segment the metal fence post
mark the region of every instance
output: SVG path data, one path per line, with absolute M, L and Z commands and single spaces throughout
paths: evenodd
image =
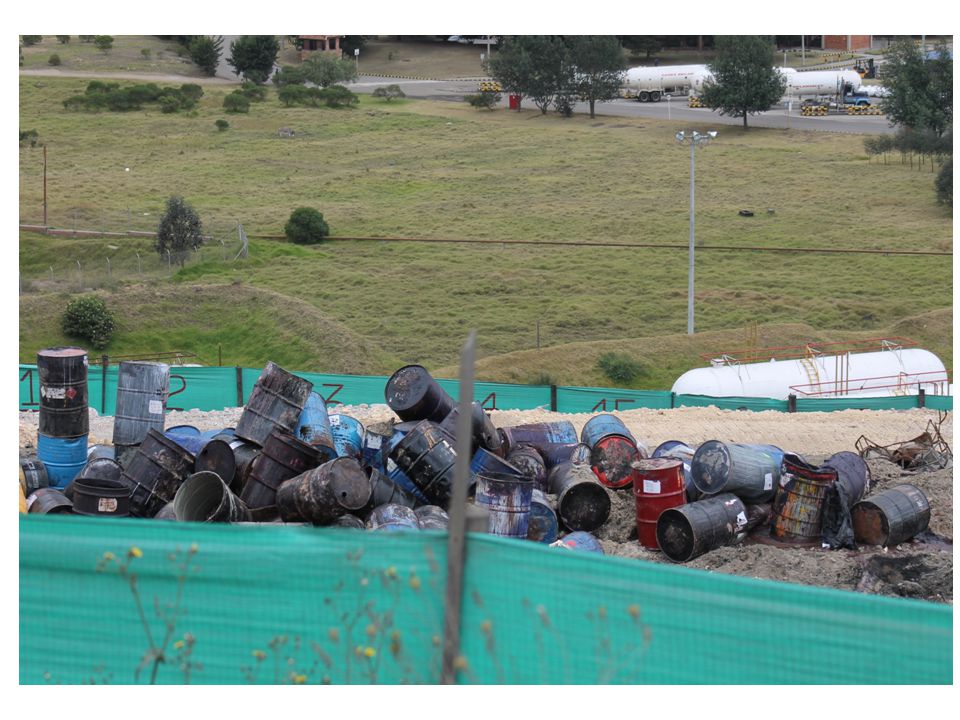
M 797 399 L 795 394 L 788 394 L 787 405 L 788 413 L 796 413 L 796 401 Z
M 237 406 L 238 407 L 242 407 L 244 403 L 243 381 L 242 374 L 242 368 L 238 366 L 235 367 L 236 373 Z
M 925 389 L 920 388 L 918 392 L 917 400 L 918 408 L 925 408 Z
M 107 369 L 109 362 L 109 356 L 105 354 L 101 356 L 102 383 L 101 392 L 101 407 L 100 411 L 101 415 L 105 414 L 106 393 L 107 379 Z
M 556 385 L 552 384 L 550 386 L 550 409 L 553 413 L 558 411 L 558 390 Z

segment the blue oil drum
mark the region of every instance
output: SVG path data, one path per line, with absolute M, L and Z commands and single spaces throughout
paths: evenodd
M 361 449 L 363 444 L 364 426 L 357 420 L 349 416 L 340 414 L 331 414 L 329 419 L 331 434 L 338 457 L 352 457 L 357 459 L 361 458 Z
M 636 443 L 636 439 L 619 418 L 610 414 L 599 414 L 591 418 L 583 427 L 581 431 L 581 442 L 593 448 L 599 441 L 613 435 L 625 437 Z
M 366 522 L 367 529 L 391 532 L 396 531 L 419 530 L 419 521 L 417 516 L 411 508 L 394 504 L 385 504 L 374 509 Z
M 544 493 L 534 488 L 532 493 L 527 538 L 529 540 L 548 544 L 556 541 L 558 534 L 558 518 L 555 510 Z
M 593 535 L 584 531 L 576 531 L 568 534 L 561 539 L 551 545 L 557 547 L 580 551 L 604 554 L 602 546 L 597 538 Z
M 311 392 L 301 413 L 294 433 L 295 437 L 319 450 L 325 461 L 329 461 L 338 456 L 331 429 L 330 419 L 326 405 L 322 397 L 317 392 Z
M 702 494 L 693 483 L 691 465 L 696 449 L 689 446 L 679 440 L 668 440 L 656 447 L 651 455 L 652 458 L 658 458 L 667 457 L 681 460 L 683 467 L 685 488 L 687 499 L 691 502 L 700 498 Z
M 510 474 L 485 472 L 476 475 L 475 503 L 489 512 L 488 532 L 495 535 L 525 539 L 528 533 L 532 496 L 534 484 L 531 479 Z
M 711 439 L 699 446 L 693 458 L 691 465 L 692 478 L 696 488 L 706 495 L 714 495 L 720 493 L 732 493 L 748 503 L 763 503 L 772 500 L 779 485 L 780 475 L 784 452 L 776 446 L 727 443 Z
M 47 471 L 49 487 L 62 490 L 73 480 L 87 462 L 87 447 L 88 435 L 71 438 L 65 438 L 51 437 L 38 432 L 37 455 L 44 465 Z

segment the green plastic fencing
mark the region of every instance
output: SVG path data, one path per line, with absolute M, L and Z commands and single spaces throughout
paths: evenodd
M 20 517 L 19 667 L 21 684 L 64 683 L 436 683 L 440 675 L 447 534 L 436 531 L 389 533 L 276 525 L 215 525 L 55 516 Z M 811 683 L 944 684 L 952 682 L 952 608 L 945 605 L 744 578 L 662 564 L 609 557 L 473 533 L 467 539 L 461 626 L 460 683 Z
M 789 402 L 764 398 L 679 395 L 666 391 L 648 391 L 606 388 L 539 386 L 482 382 L 476 382 L 474 396 L 486 409 L 549 409 L 566 413 L 595 413 L 642 408 L 665 409 L 688 406 L 713 406 L 723 409 L 736 409 L 789 411 Z M 190 367 L 172 366 L 168 409 L 218 410 L 245 404 L 262 369 L 227 367 Z M 297 372 L 296 374 L 312 382 L 315 390 L 323 396 L 329 406 L 383 403 L 387 376 L 361 376 Z M 796 399 L 796 410 L 810 412 L 849 409 L 905 409 L 919 407 L 919 396 L 909 397 Z M 113 415 L 115 407 L 117 380 L 117 365 L 109 365 L 105 368 L 91 365 L 88 375 L 89 403 L 100 415 Z M 39 409 L 39 380 L 35 365 L 20 364 L 19 388 L 20 410 Z M 940 410 L 952 410 L 952 396 L 926 396 L 925 406 Z M 459 381 L 442 379 L 438 383 L 454 397 L 458 396 Z

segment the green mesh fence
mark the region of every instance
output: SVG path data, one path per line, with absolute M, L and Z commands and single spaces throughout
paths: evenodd
M 639 408 L 664 409 L 687 406 L 714 406 L 723 409 L 773 410 L 788 411 L 788 401 L 763 398 L 678 395 L 665 391 L 646 391 L 610 388 L 558 387 L 476 382 L 474 398 L 488 409 L 552 409 L 567 413 L 609 412 Z M 169 409 L 218 410 L 245 404 L 262 369 L 226 367 L 189 367 L 171 366 Z M 298 372 L 299 376 L 311 381 L 330 406 L 383 403 L 387 377 L 322 374 Z M 907 409 L 920 406 L 918 395 L 900 397 L 797 399 L 796 410 L 810 412 L 850 409 Z M 99 366 L 91 366 L 88 375 L 89 403 L 102 415 L 112 415 L 116 406 L 117 365 L 109 365 L 105 370 Z M 35 365 L 19 365 L 20 410 L 39 409 L 39 381 Z M 952 396 L 928 396 L 925 400 L 926 407 L 942 410 L 952 410 Z M 458 396 L 458 380 L 437 380 L 454 397 Z
M 20 683 L 395 683 L 438 682 L 441 662 L 446 534 L 439 532 L 383 533 L 273 525 L 218 525 L 31 515 L 20 519 Z M 607 557 L 483 535 L 468 536 L 458 681 L 462 683 L 952 683 L 952 609 L 948 606 L 716 574 L 669 565 Z

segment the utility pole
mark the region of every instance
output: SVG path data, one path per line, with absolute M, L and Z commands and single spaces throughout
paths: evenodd
M 47 148 L 45 143 L 43 146 L 43 226 L 47 228 L 48 218 L 47 181 Z

